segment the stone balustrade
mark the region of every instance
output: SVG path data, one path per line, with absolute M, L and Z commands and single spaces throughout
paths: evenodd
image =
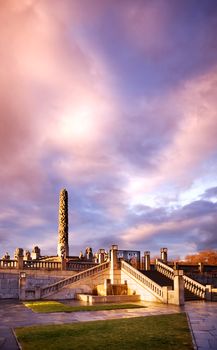
M 121 269 L 128 273 L 129 275 L 134 277 L 134 279 L 141 284 L 143 284 L 146 288 L 150 289 L 152 294 L 153 294 L 159 299 L 162 301 L 163 301 L 163 288 L 159 285 L 150 279 L 132 266 L 130 265 L 126 262 L 122 260 L 121 263 Z
M 22 258 L 20 259 L 19 260 L 19 264 L 17 259 L 13 260 L 7 260 L 1 259 L 0 262 L 0 269 L 8 269 L 29 270 L 45 270 L 49 271 L 53 270 L 78 271 L 82 271 L 97 266 L 98 264 L 91 262 L 82 262 L 78 261 L 78 262 L 69 261 L 65 260 L 61 262 L 56 261 L 36 260 L 23 260 L 23 258 Z
M 23 263 L 23 269 L 38 269 L 55 270 L 61 270 L 61 266 L 62 266 L 61 262 L 44 261 L 40 260 L 24 260 Z
M 70 277 L 55 283 L 46 287 L 41 288 L 41 298 L 46 297 L 49 295 L 57 292 L 62 288 L 68 285 L 79 281 L 91 276 L 95 275 L 104 270 L 109 268 L 109 262 L 105 262 L 107 263 L 104 263 L 88 269 Z
M 80 271 L 84 270 L 97 266 L 98 264 L 90 262 L 74 262 L 70 261 L 66 263 L 66 270 L 71 271 Z
M 201 299 L 205 299 L 206 297 L 206 287 L 198 282 L 189 277 L 185 275 L 183 276 L 184 282 L 184 287 L 195 295 L 201 298 Z M 173 280 L 174 278 L 174 270 L 170 267 L 163 263 L 159 261 L 157 261 L 157 271 L 158 271 L 163 274 L 167 277 Z
M 174 279 L 174 270 L 172 268 L 158 260 L 156 261 L 157 271 L 161 273 L 167 277 L 172 280 Z
M 206 295 L 206 287 L 198 282 L 185 275 L 183 276 L 184 280 L 184 284 L 185 288 L 194 294 L 198 296 L 202 299 L 205 299 Z
M 8 260 L 0 259 L 0 269 L 16 269 L 17 267 L 17 260 Z

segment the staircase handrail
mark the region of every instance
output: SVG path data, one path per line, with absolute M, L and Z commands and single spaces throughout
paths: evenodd
M 82 271 L 70 277 L 66 278 L 62 280 L 47 286 L 41 288 L 41 296 L 43 296 L 48 295 L 48 294 L 57 292 L 60 289 L 64 287 L 69 284 L 79 281 L 81 281 L 80 280 L 93 275 L 99 272 L 108 268 L 109 266 L 109 262 L 105 262 L 89 269 Z
M 185 288 L 194 294 L 204 299 L 205 299 L 206 293 L 206 287 L 200 283 L 189 277 L 185 275 L 183 276 L 184 282 L 184 284 Z
M 205 298 L 206 288 L 205 286 L 191 278 L 185 275 L 183 275 L 184 283 L 184 287 L 191 292 L 196 295 L 202 298 Z M 174 269 L 173 269 L 167 265 L 159 261 L 157 261 L 157 270 L 163 274 L 171 279 L 174 279 Z
M 159 299 L 162 301 L 163 301 L 163 288 L 155 282 L 143 274 L 135 268 L 126 262 L 127 261 L 122 260 L 121 263 L 121 269 L 122 269 L 132 276 L 141 284 L 147 288 L 153 294 Z
M 156 262 L 157 267 L 157 271 L 158 271 L 163 274 L 167 277 L 173 280 L 174 278 L 174 269 L 158 260 Z

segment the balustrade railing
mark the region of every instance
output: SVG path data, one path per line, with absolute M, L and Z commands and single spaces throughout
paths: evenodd
M 24 260 L 23 263 L 23 269 L 38 269 L 55 270 L 61 270 L 61 266 L 62 266 L 61 262 L 42 261 L 40 261 L 42 260 Z
M 174 278 L 174 272 L 173 268 L 172 268 L 165 264 L 160 261 L 157 260 L 156 264 L 157 268 L 157 271 L 164 275 L 170 279 L 173 280 Z
M 17 260 L 8 260 L 0 259 L 0 268 L 3 269 L 16 269 L 17 267 Z
M 46 287 L 43 287 L 41 290 L 41 297 L 44 297 L 57 292 L 62 288 L 68 285 L 76 282 L 86 278 L 94 275 L 108 268 L 109 268 L 109 262 L 108 262 L 101 264 L 84 271 L 81 272 L 75 275 L 55 283 Z
M 163 301 L 163 288 L 159 285 L 146 276 L 136 269 L 130 265 L 126 262 L 122 260 L 121 263 L 121 269 L 126 272 L 137 281 L 141 284 L 145 286 L 146 288 L 150 289 L 151 293 L 155 295 L 158 298 Z
M 98 264 L 91 262 L 76 262 L 70 261 L 66 263 L 66 270 L 73 271 L 80 271 L 84 270 L 97 266 Z
M 189 277 L 185 275 L 183 275 L 185 289 L 186 289 L 195 295 L 201 297 L 199 298 L 205 299 L 206 289 L 206 287 L 200 283 Z M 174 270 L 170 267 L 163 263 L 159 261 L 157 261 L 157 271 L 158 271 L 163 274 L 167 277 L 173 280 L 174 280 Z
M 0 259 L 0 269 L 17 269 L 40 270 L 57 270 L 78 271 L 82 271 L 97 266 L 98 264 L 91 262 L 77 262 L 69 261 L 65 263 L 64 267 L 63 269 L 63 264 L 59 261 L 34 260 L 23 260 L 19 266 L 18 265 L 18 261 L 14 259 L 15 260 L 8 260 Z
M 198 296 L 202 299 L 205 299 L 206 295 L 206 287 L 198 282 L 185 275 L 183 276 L 184 280 L 184 284 L 185 288 L 194 294 Z

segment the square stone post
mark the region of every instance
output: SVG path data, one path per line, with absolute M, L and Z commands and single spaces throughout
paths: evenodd
M 116 245 L 112 245 L 110 252 L 111 259 L 110 260 L 110 276 L 111 284 L 117 284 L 121 283 L 121 271 L 119 267 L 117 252 L 118 254 L 118 246 Z
M 24 269 L 23 268 L 23 256 L 18 256 L 17 259 L 17 268 L 20 270 Z
M 174 304 L 179 305 L 184 305 L 184 283 L 183 274 L 183 270 L 175 270 L 174 273 Z
M 99 264 L 101 264 L 105 262 L 105 249 L 99 249 L 99 254 L 98 252 L 99 261 L 98 259 Z
M 108 296 L 106 295 L 111 295 L 111 288 L 112 290 L 111 285 L 111 280 L 109 279 L 105 279 L 104 281 L 104 285 L 105 295 Z
M 24 300 L 26 299 L 25 295 L 26 285 L 26 274 L 25 272 L 21 272 L 20 274 L 19 281 L 19 300 Z
M 164 286 L 162 287 L 163 291 L 163 303 L 167 304 L 168 302 L 168 288 L 170 287 L 166 286 Z
M 41 290 L 40 286 L 36 286 L 35 289 L 35 299 L 38 300 L 41 298 Z
M 61 257 L 61 270 L 64 271 L 66 270 L 66 264 L 67 266 L 66 261 L 65 257 Z
M 199 262 L 198 265 L 198 269 L 200 273 L 203 273 L 204 271 L 204 264 L 201 262 Z
M 144 270 L 146 271 L 150 270 L 150 251 L 145 251 L 144 254 Z
M 23 248 L 16 248 L 15 252 L 14 257 L 17 261 L 17 268 L 18 270 L 22 270 L 23 268 L 23 259 L 24 257 L 23 252 Z
M 205 294 L 205 300 L 210 301 L 212 301 L 212 285 L 206 285 Z
M 161 255 L 161 259 L 163 263 L 167 264 L 167 260 L 168 258 L 167 253 L 168 255 L 168 249 L 166 248 L 161 248 L 160 251 Z

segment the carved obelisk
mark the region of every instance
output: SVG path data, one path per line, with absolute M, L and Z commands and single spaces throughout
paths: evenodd
M 68 236 L 68 194 L 65 188 L 60 191 L 59 204 L 59 218 L 58 239 L 58 245 L 57 252 L 58 256 L 64 258 L 69 255 Z

